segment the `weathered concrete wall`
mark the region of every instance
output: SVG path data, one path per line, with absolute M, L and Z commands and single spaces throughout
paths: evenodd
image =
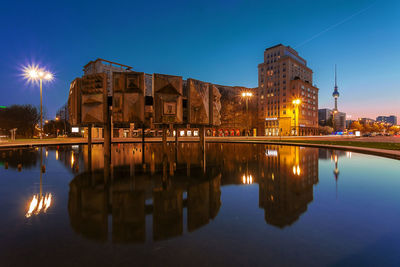
M 139 123 L 143 122 L 144 118 L 144 102 L 145 82 L 145 78 L 144 73 L 136 72 L 122 72 L 118 73 L 114 73 L 113 76 L 114 89 L 113 96 L 113 122 L 124 122 Z
M 107 102 L 107 97 L 106 80 L 107 82 L 106 74 L 102 73 L 98 73 L 100 74 L 95 74 L 84 76 L 82 78 L 81 101 L 82 105 L 81 114 L 81 123 L 102 123 L 105 117 L 104 114 L 106 110 Z

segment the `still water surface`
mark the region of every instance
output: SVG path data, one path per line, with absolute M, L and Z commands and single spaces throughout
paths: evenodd
M 89 151 L 87 146 L 67 146 L 0 150 L 0 266 L 123 266 L 130 265 L 183 266 L 224 266 L 228 265 L 255 266 L 400 266 L 400 163 L 395 160 L 348 152 L 313 148 L 254 144 L 207 144 L 204 154 L 196 143 L 180 143 L 177 148 L 172 143 L 164 150 L 161 144 L 128 144 L 112 145 L 110 162 L 104 161 L 102 145 L 96 145 Z M 41 173 L 41 162 L 44 167 Z

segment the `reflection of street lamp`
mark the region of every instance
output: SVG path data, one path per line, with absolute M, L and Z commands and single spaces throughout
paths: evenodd
M 249 117 L 248 114 L 249 116 L 248 111 L 248 99 L 254 95 L 250 92 L 243 92 L 242 94 L 242 98 L 243 96 L 246 100 L 246 115 L 247 113 L 246 117 L 247 115 L 246 129 L 247 127 L 246 132 L 246 136 L 248 136 L 249 127 L 248 126 Z
M 42 104 L 42 81 L 44 80 L 51 81 L 53 78 L 53 74 L 37 66 L 29 66 L 24 68 L 24 77 L 29 81 L 35 81 L 39 80 L 40 86 L 40 139 L 42 139 L 43 131 L 43 125 Z
M 293 166 L 293 174 L 299 176 L 300 176 L 301 172 L 300 166 L 298 164 L 297 166 Z
M 292 103 L 295 107 L 295 119 L 294 117 L 295 121 L 295 127 L 296 135 L 299 135 L 299 132 L 297 128 L 299 112 L 298 108 L 301 103 L 301 100 L 299 99 L 294 99 L 292 102 Z M 297 108 L 297 113 L 296 111 Z
M 245 184 L 253 184 L 253 178 L 251 174 L 249 175 L 243 175 L 242 179 L 242 183 Z
M 42 189 L 42 175 L 45 171 L 45 167 L 42 162 L 43 162 L 43 159 L 42 148 L 40 148 L 40 187 L 39 194 L 35 194 L 29 204 L 29 207 L 27 212 L 25 215 L 26 219 L 32 216 L 32 214 L 38 215 L 41 211 L 42 212 L 46 213 L 47 210 L 50 206 L 52 202 L 52 195 L 51 193 L 47 193 L 43 196 Z

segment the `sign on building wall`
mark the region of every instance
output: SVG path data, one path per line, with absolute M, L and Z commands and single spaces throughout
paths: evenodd
M 134 122 L 138 123 L 143 122 L 144 118 L 144 103 L 145 81 L 145 74 L 140 72 L 113 72 L 113 122 Z
M 192 79 L 187 79 L 188 93 L 188 123 L 193 124 L 210 124 L 210 91 L 209 93 L 210 88 L 209 83 L 204 82 Z
M 182 77 L 178 76 L 165 75 L 161 74 L 153 74 L 153 81 L 154 103 L 154 112 L 155 110 L 154 122 L 157 123 L 169 124 L 174 123 L 183 123 L 182 96 Z
M 107 106 L 107 88 L 106 90 L 107 78 L 105 73 L 101 73 L 99 74 L 95 74 L 87 75 L 82 77 L 81 100 L 81 123 L 103 123 Z

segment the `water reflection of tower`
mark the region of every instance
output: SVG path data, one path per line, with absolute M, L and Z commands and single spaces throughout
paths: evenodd
M 308 205 L 313 199 L 313 185 L 318 182 L 318 150 L 307 148 L 284 146 L 279 147 L 275 146 L 268 146 L 266 154 L 266 160 L 263 164 L 263 169 L 268 171 L 260 176 L 264 176 L 259 182 L 259 206 L 265 210 L 265 219 L 267 223 L 281 228 L 290 225 L 299 219 L 300 215 L 306 211 Z M 277 154 L 272 152 L 277 150 Z
M 329 160 L 334 163 L 334 167 L 333 172 L 335 181 L 336 191 L 336 199 L 338 195 L 338 181 L 340 173 L 339 166 L 339 158 L 345 156 L 348 158 L 352 158 L 352 152 L 348 152 L 340 150 L 335 150 L 319 148 L 319 159 L 322 160 Z
M 337 199 L 338 187 L 338 180 L 339 176 L 338 159 L 338 154 L 337 156 L 334 150 L 332 155 L 335 163 L 335 168 L 333 172 L 334 174 L 336 186 L 336 197 Z

